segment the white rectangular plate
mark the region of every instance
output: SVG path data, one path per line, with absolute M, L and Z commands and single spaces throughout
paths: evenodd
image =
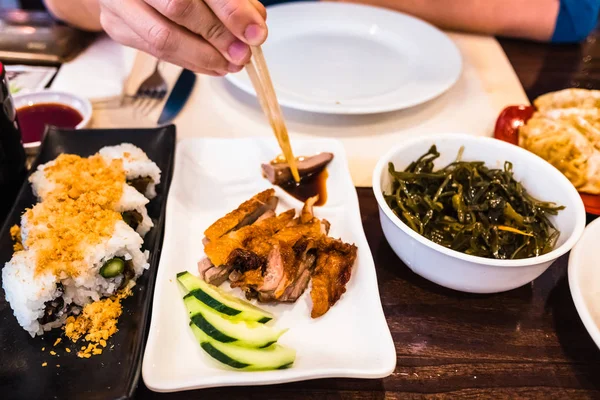
M 276 326 L 289 328 L 279 342 L 297 350 L 297 357 L 292 369 L 258 372 L 245 372 L 225 368 L 210 359 L 198 345 L 188 325 L 188 318 L 175 275 L 185 269 L 197 275 L 197 263 L 203 256 L 202 234 L 210 224 L 257 193 L 272 186 L 261 175 L 260 165 L 274 158 L 279 152 L 276 141 L 262 138 L 251 139 L 191 139 L 178 142 L 174 175 L 168 199 L 164 241 L 155 289 L 151 325 L 143 363 L 143 380 L 154 391 L 175 391 L 220 386 L 272 384 L 328 377 L 379 378 L 392 374 L 396 361 L 395 348 L 381 307 L 374 263 L 362 226 L 357 196 L 349 172 L 343 146 L 338 140 L 294 140 L 295 155 L 310 155 L 325 151 L 334 153 L 334 159 L 328 167 L 327 191 L 328 199 L 324 207 L 315 207 L 315 216 L 327 219 L 331 224 L 330 236 L 358 245 L 358 255 L 346 293 L 322 318 L 310 318 L 311 302 L 309 289 L 293 304 L 260 305 L 275 314 Z M 292 208 L 300 209 L 303 204 L 276 187 L 279 200 L 277 213 Z M 226 282 L 220 287 L 230 289 Z M 239 288 L 235 293 L 242 297 Z

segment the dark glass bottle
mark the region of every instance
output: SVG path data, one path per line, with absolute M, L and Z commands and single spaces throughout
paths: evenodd
M 3 64 L 0 61 L 0 227 L 4 223 L 4 219 L 10 210 L 21 186 L 26 176 L 26 155 L 22 144 L 20 131 L 16 116 L 16 110 L 9 89 Z

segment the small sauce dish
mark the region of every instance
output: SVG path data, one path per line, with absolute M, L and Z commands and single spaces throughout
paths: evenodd
M 89 100 L 69 93 L 48 90 L 39 92 L 18 94 L 13 97 L 17 111 L 17 117 L 21 130 L 23 142 L 27 154 L 33 155 L 37 152 L 42 141 L 46 126 L 51 125 L 63 128 L 83 129 L 89 125 L 92 115 L 92 106 Z

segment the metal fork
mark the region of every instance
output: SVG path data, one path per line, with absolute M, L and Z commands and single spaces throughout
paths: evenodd
M 168 92 L 168 88 L 167 84 L 159 70 L 160 61 L 157 60 L 153 73 L 142 82 L 136 93 L 132 96 L 134 109 L 144 115 L 148 115 L 164 98 Z

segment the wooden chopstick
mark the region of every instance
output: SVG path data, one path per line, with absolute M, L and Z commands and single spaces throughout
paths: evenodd
M 274 132 L 276 129 L 275 125 L 273 124 L 273 120 L 270 116 L 270 110 L 267 103 L 266 96 L 262 87 L 261 83 L 260 78 L 252 60 L 246 65 L 245 69 L 249 76 L 257 95 L 258 100 L 262 110 L 267 117 L 272 128 Z
M 261 47 L 251 46 L 252 56 L 251 62 L 247 64 L 246 70 L 251 80 L 257 95 L 261 108 L 266 115 L 277 139 L 284 156 L 289 164 L 292 175 L 297 183 L 300 179 L 295 158 L 291 146 L 287 129 L 279 103 L 277 98 Z

